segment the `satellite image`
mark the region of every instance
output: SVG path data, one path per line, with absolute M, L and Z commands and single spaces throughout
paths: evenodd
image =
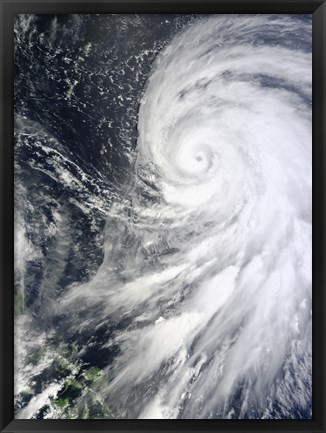
M 15 20 L 15 352 L 15 418 L 21 419 L 312 419 L 311 255 L 312 167 L 311 85 L 312 81 L 311 15 L 150 15 L 16 15 Z

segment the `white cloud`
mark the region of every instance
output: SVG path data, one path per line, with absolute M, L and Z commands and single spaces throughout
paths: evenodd
M 137 225 L 121 211 L 116 218 L 124 229 L 113 239 L 108 236 L 105 260 L 97 276 L 89 284 L 74 288 L 63 305 L 68 309 L 89 308 L 89 320 L 98 323 L 105 318 L 132 318 L 132 323 L 116 332 L 107 345 L 119 345 L 120 351 L 109 370 L 110 381 L 106 389 L 110 404 L 128 408 L 130 417 L 151 418 L 195 418 L 244 416 L 247 410 L 254 408 L 256 416 L 267 416 L 268 398 L 279 398 L 309 408 L 309 391 L 304 386 L 311 374 L 308 354 L 311 348 L 310 322 L 311 282 L 311 108 L 307 101 L 311 96 L 311 54 L 294 47 L 286 48 L 282 30 L 296 35 L 302 31 L 302 40 L 310 35 L 311 25 L 287 16 L 265 16 L 245 17 L 221 16 L 202 20 L 177 36 L 156 60 L 140 109 L 137 171 L 146 170 L 157 180 L 154 187 L 160 191 L 161 201 L 150 207 L 144 206 L 139 191 L 132 194 L 133 210 L 138 220 Z M 244 388 L 237 413 L 230 405 L 235 392 L 242 383 Z M 286 377 L 290 363 L 295 366 L 301 365 L 295 383 Z M 102 303 L 103 317 L 91 317 L 92 305 Z M 127 272 L 124 284 L 118 265 Z M 138 392 L 137 404 L 129 397 Z M 304 391 L 299 394 L 293 391 L 297 386 Z M 147 257 L 142 248 L 153 251 Z M 113 228 L 107 224 L 107 234 Z

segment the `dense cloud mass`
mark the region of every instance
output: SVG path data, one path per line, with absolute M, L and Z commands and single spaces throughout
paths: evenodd
M 48 312 L 56 323 L 57 338 L 65 330 L 65 340 L 76 342 L 81 360 L 92 344 L 104 358 L 101 381 L 90 385 L 110 409 L 110 417 L 141 418 L 311 418 L 311 150 L 311 22 L 309 18 L 298 16 L 246 16 L 222 15 L 199 18 L 184 26 L 156 56 L 141 95 L 137 123 L 137 144 L 130 157 L 129 175 L 104 212 L 106 216 L 103 238 L 103 260 L 97 271 L 82 282 L 75 281 L 62 290 Z M 17 416 L 32 417 L 40 407 L 34 398 Z M 44 396 L 55 396 L 59 388 Z

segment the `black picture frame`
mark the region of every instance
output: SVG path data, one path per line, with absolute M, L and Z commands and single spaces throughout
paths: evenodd
M 156 432 L 178 431 L 182 432 L 203 431 L 236 432 L 244 431 L 311 432 L 325 432 L 325 388 L 325 309 L 325 254 L 324 211 L 325 207 L 324 174 L 326 169 L 324 152 L 325 144 L 326 105 L 325 90 L 326 57 L 325 53 L 326 39 L 326 6 L 324 0 L 249 0 L 176 0 L 155 1 L 151 0 L 98 0 L 94 1 L 72 0 L 45 1 L 11 0 L 0 0 L 1 30 L 1 165 L 1 194 L 0 198 L 1 220 L 0 230 L 1 248 L 0 268 L 1 281 L 0 304 L 1 312 L 0 357 L 1 361 L 0 374 L 1 383 L 0 392 L 0 431 L 5 433 L 14 432 L 112 432 Z M 30 14 L 151 13 L 311 13 L 313 17 L 313 196 L 313 420 L 307 420 L 99 420 L 15 420 L 13 399 L 14 395 L 14 307 L 13 303 L 14 267 L 14 229 L 13 132 L 13 22 L 15 14 Z

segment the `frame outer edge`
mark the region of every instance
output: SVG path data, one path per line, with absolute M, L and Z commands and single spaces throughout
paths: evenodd
M 323 191 L 323 201 L 322 228 L 323 232 L 322 239 L 323 274 L 322 272 L 323 280 L 323 290 L 321 291 L 323 295 L 323 321 L 322 325 L 323 329 L 323 338 L 322 342 L 323 346 L 323 358 L 322 363 L 324 367 L 322 371 L 324 375 L 323 382 L 323 397 L 322 405 L 324 409 L 323 412 L 323 429 L 325 432 L 326 424 L 326 412 L 325 408 L 326 404 L 326 398 L 325 394 L 326 390 L 326 374 L 325 370 L 326 358 L 326 232 L 325 228 L 326 206 L 326 177 L 325 173 L 326 169 L 326 3 L 325 0 L 321 7 L 323 16 L 323 23 L 322 28 L 323 32 L 322 39 L 322 53 L 323 57 L 322 72 L 323 80 L 322 78 L 323 89 L 322 104 L 323 118 L 321 123 L 323 144 Z
M 14 256 L 13 229 L 14 225 L 13 214 L 13 205 L 14 201 L 13 188 L 13 110 L 9 109 L 13 106 L 13 19 L 12 6 L 8 0 L 0 0 L 0 16 L 1 28 L 0 42 L 1 64 L 1 99 L 0 112 L 1 116 L 0 131 L 1 136 L 0 151 L 0 207 L 1 211 L 0 220 L 0 283 L 1 287 L 0 294 L 0 352 L 1 356 L 0 369 L 0 380 L 1 384 L 0 395 L 0 430 L 11 424 L 14 414 L 13 400 L 14 396 L 14 390 L 13 363 L 14 318 L 13 311 L 13 264 Z
M 325 294 L 326 288 L 326 252 L 325 248 L 326 242 L 326 233 L 324 228 L 326 212 L 326 189 L 325 185 L 326 157 L 325 127 L 326 121 L 326 90 L 325 83 L 326 61 L 326 3 L 324 2 L 313 12 L 313 86 L 312 97 L 313 115 L 312 119 L 313 149 L 312 157 L 313 167 L 313 206 L 312 223 L 313 259 L 312 263 L 313 277 L 312 305 L 313 341 L 313 355 L 312 359 L 313 377 L 313 418 L 319 427 L 311 431 L 314 433 L 325 432 L 326 421 L 325 400 L 326 378 L 325 370 L 326 352 L 325 336 L 326 332 L 326 298 Z M 318 291 L 318 300 L 315 292 Z
M 6 84 L 4 78 L 8 78 L 8 69 L 5 69 L 5 52 L 12 52 L 5 48 L 4 31 L 2 31 L 0 37 L 1 61 L 1 76 L 0 127 L 1 135 L 0 158 L 1 171 L 0 184 L 0 208 L 4 210 L 4 205 L 8 203 L 10 191 L 5 193 L 5 186 L 9 186 L 5 176 L 8 171 L 5 166 L 5 160 L 8 152 L 3 148 L 8 137 L 4 127 L 12 118 L 4 110 L 12 96 L 12 89 L 6 89 Z M 320 106 L 318 108 L 320 112 L 318 117 L 319 129 L 318 137 L 321 141 L 320 145 L 322 149 L 321 161 L 322 169 L 326 170 L 326 147 L 325 136 L 326 114 L 326 88 L 325 83 L 326 61 L 326 5 L 324 0 L 315 12 L 321 15 L 319 21 L 323 23 L 320 32 L 321 40 L 318 46 L 321 46 L 320 53 L 323 57 L 320 63 L 319 74 L 322 74 L 320 84 L 322 88 L 318 89 Z M 0 276 L 1 280 L 0 303 L 1 342 L 0 351 L 1 360 L 4 359 L 5 348 L 4 341 L 8 339 L 6 335 L 11 328 L 5 320 L 10 312 L 3 301 L 8 298 L 4 296 L 4 290 L 10 281 L 10 277 L 6 279 L 3 274 L 6 265 L 11 260 L 3 256 L 6 251 L 4 239 L 8 239 L 8 218 L 1 212 L 0 219 Z M 321 223 L 319 233 L 321 245 L 321 266 L 323 297 L 319 310 L 326 312 L 325 284 L 326 280 L 326 253 L 325 248 L 326 234 L 324 228 L 324 220 L 326 213 L 326 188 L 324 171 L 320 173 L 322 184 L 320 192 L 323 200 L 323 207 L 319 206 Z M 17 426 L 15 419 L 7 424 L 10 417 L 5 414 L 5 393 L 3 385 L 7 382 L 5 364 L 0 363 L 0 380 L 1 384 L 0 395 L 0 431 L 7 433 L 13 433 Z M 0 0 L 0 9 L 1 25 L 3 29 L 10 26 L 12 22 L 8 22 L 8 18 L 12 19 L 13 15 L 10 11 L 10 0 Z M 320 342 L 323 346 L 321 364 L 323 369 L 326 358 L 326 346 L 325 342 L 326 328 L 326 319 L 324 314 L 323 322 L 315 324 L 322 329 Z M 323 432 L 326 425 L 326 412 L 324 409 L 322 423 L 313 428 L 312 432 Z M 323 384 L 323 392 L 326 388 L 326 375 L 323 371 L 323 378 L 316 378 Z M 22 430 L 18 427 L 19 431 L 26 433 L 36 431 L 26 424 L 26 428 Z M 324 407 L 325 397 L 321 392 L 321 407 Z M 72 431 L 65 428 L 60 432 L 65 433 Z M 12 5 L 16 5 L 20 2 L 13 1 Z M 19 4 L 29 3 L 24 0 Z M 56 432 L 52 428 L 47 431 Z M 120 432 L 128 433 L 125 429 Z M 59 0 L 58 5 L 64 1 Z M 111 433 L 115 432 L 112 430 L 108 429 Z M 44 0 L 44 4 L 49 3 Z M 91 426 L 89 431 L 93 431 Z M 140 430 L 132 430 L 135 432 Z

